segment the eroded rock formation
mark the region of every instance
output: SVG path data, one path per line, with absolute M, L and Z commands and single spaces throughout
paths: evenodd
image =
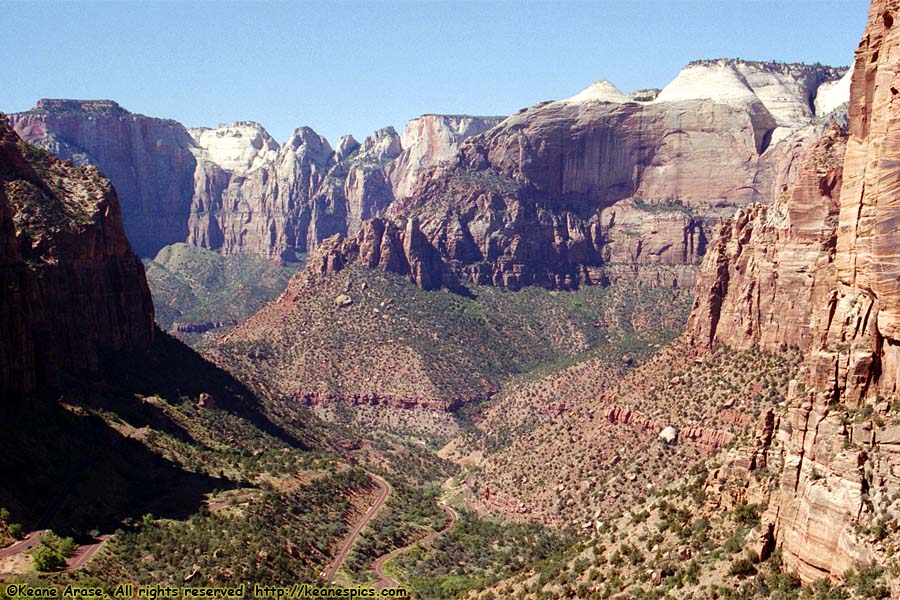
M 842 167 L 847 137 L 835 125 L 805 152 L 794 180 L 773 205 L 755 205 L 739 210 L 735 216 L 721 226 L 698 277 L 696 298 L 687 330 L 696 345 L 712 345 L 720 342 L 736 348 L 745 349 L 754 346 L 776 351 L 784 345 L 795 345 L 806 351 L 810 346 L 812 314 L 823 302 L 831 287 Z
M 690 64 L 671 84 L 657 94 L 625 95 L 608 82 L 598 82 L 571 98 L 526 108 L 490 129 L 462 142 L 458 155 L 443 166 L 421 175 L 406 197 L 391 203 L 384 216 L 399 222 L 416 217 L 425 236 L 453 273 L 464 280 L 516 289 L 528 285 L 570 289 L 584 283 L 604 283 L 628 276 L 652 285 L 690 286 L 714 224 L 752 202 L 771 202 L 794 175 L 800 153 L 824 129 L 825 115 L 817 115 L 811 101 L 822 84 L 838 81 L 843 71 L 818 67 L 717 60 Z M 835 120 L 841 117 L 832 104 L 841 90 L 835 83 L 820 104 Z
M 0 397 L 7 399 L 61 384 L 66 373 L 97 371 L 103 350 L 148 348 L 153 338 L 153 308 L 141 261 L 133 253 L 124 232 L 115 189 L 94 167 L 61 162 L 47 152 L 28 145 L 11 129 L 4 116 L 0 114 L 0 286 L 3 290 L 0 313 Z
M 71 158 L 80 164 L 94 164 L 110 177 L 120 194 L 128 237 L 142 256 L 154 256 L 161 247 L 178 241 L 226 253 L 252 252 L 265 257 L 292 260 L 335 234 L 354 235 L 362 221 L 381 215 L 394 198 L 403 196 L 414 184 L 422 171 L 453 157 L 461 141 L 496 124 L 500 118 L 427 115 L 409 122 L 402 137 L 390 127 L 376 131 L 361 144 L 348 135 L 340 140 L 336 149 L 309 127 L 298 128 L 284 145 L 279 145 L 260 124 L 247 121 L 211 128 L 186 129 L 177 122 L 132 114 L 110 101 L 40 100 L 32 110 L 10 116 L 13 126 L 25 140 L 47 147 L 62 158 Z
M 875 525 L 900 518 L 900 455 L 897 451 L 898 427 L 893 405 L 900 376 L 900 262 L 895 249 L 900 231 L 896 217 L 900 186 L 900 167 L 897 162 L 900 106 L 895 99 L 900 88 L 900 30 L 894 25 L 900 6 L 896 0 L 873 0 L 868 25 L 856 54 L 851 86 L 849 132 L 840 183 L 828 159 L 814 175 L 806 163 L 794 191 L 783 204 L 742 214 L 723 231 L 723 237 L 705 263 L 691 328 L 695 343 L 704 345 L 718 341 L 731 345 L 774 348 L 784 343 L 795 343 L 807 352 L 801 376 L 790 385 L 787 411 L 770 415 L 759 426 L 754 447 L 733 450 L 723 467 L 711 478 L 711 486 L 721 492 L 723 478 L 745 482 L 739 495 L 766 503 L 758 549 L 763 554 L 780 547 L 786 568 L 797 572 L 805 582 L 824 577 L 840 580 L 849 568 L 874 561 L 884 565 L 896 550 Z M 776 475 L 771 479 L 750 474 L 763 466 Z
M 122 191 L 127 230 L 141 253 L 152 255 L 163 245 L 179 240 L 227 253 L 248 252 L 288 260 L 312 251 L 334 234 L 353 239 L 368 218 L 388 219 L 402 229 L 415 217 L 428 243 L 457 278 L 516 289 L 526 285 L 566 288 L 636 276 L 649 285 L 690 286 L 714 224 L 751 202 L 770 202 L 794 171 L 797 153 L 805 140 L 815 137 L 826 114 L 837 120 L 846 82 L 842 70 L 828 67 L 724 60 L 692 62 L 666 88 L 624 94 L 604 80 L 568 99 L 538 104 L 507 118 L 429 115 L 410 121 L 402 135 L 387 127 L 359 143 L 348 135 L 334 148 L 309 128 L 301 128 L 281 147 L 256 122 L 188 131 L 176 123 L 130 114 L 111 102 L 41 101 L 34 110 L 13 116 L 14 125 L 26 139 L 46 145 L 63 155 L 98 164 Z M 162 228 L 154 228 L 153 214 L 166 221 Z M 176 186 L 159 187 L 161 181 L 177 181 Z

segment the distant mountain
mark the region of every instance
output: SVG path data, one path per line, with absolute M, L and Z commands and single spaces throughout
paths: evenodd
M 527 285 L 570 289 L 584 283 L 605 283 L 636 274 L 648 284 L 689 287 L 716 223 L 751 202 L 772 202 L 796 170 L 798 154 L 831 122 L 846 120 L 838 102 L 847 91 L 846 70 L 810 65 L 749 62 L 726 59 L 691 63 L 662 91 L 642 91 L 630 97 L 603 80 L 571 98 L 525 108 L 486 132 L 465 140 L 453 160 L 422 175 L 409 195 L 392 202 L 381 221 L 342 242 L 319 246 L 324 257 L 310 261 L 315 269 L 338 267 L 353 261 L 403 274 L 427 288 L 453 285 L 453 279 L 517 289 Z M 383 261 L 385 247 L 409 249 L 403 260 Z
M 425 115 L 408 123 L 402 136 L 386 127 L 360 143 L 347 135 L 334 148 L 310 128 L 300 128 L 281 146 L 256 122 L 187 130 L 176 122 L 132 114 L 110 101 L 40 100 L 33 110 L 11 116 L 14 127 L 27 140 L 48 147 L 61 156 L 98 165 L 120 189 L 126 230 L 140 256 L 151 257 L 171 242 L 184 242 L 226 254 L 247 252 L 285 261 L 313 251 L 332 235 L 360 240 L 362 223 L 371 218 L 388 219 L 402 232 L 414 217 L 437 258 L 423 280 L 443 285 L 437 262 L 446 263 L 456 277 L 515 289 L 524 285 L 567 287 L 616 279 L 624 273 L 642 269 L 648 283 L 689 286 L 713 224 L 751 201 L 771 201 L 786 181 L 799 149 L 826 120 L 843 119 L 838 109 L 848 96 L 847 70 L 828 67 L 721 59 L 690 63 L 667 87 L 624 94 L 609 82 L 597 82 L 569 99 L 539 104 L 505 119 L 450 115 Z M 654 265 L 680 266 L 677 276 L 661 280 Z M 353 249 L 336 249 L 350 259 Z M 380 262 L 367 255 L 362 262 Z
M 298 128 L 284 145 L 280 145 L 257 123 L 244 121 L 215 128 L 187 129 L 177 122 L 130 113 L 112 101 L 40 100 L 32 110 L 10 116 L 12 124 L 25 140 L 48 148 L 62 158 L 71 158 L 79 164 L 94 164 L 113 181 L 121 196 L 126 232 L 139 255 L 152 258 L 163 247 L 176 242 L 185 242 L 226 254 L 248 252 L 272 259 L 294 260 L 331 235 L 354 233 L 362 220 L 381 214 L 394 198 L 410 189 L 420 171 L 453 157 L 460 141 L 498 123 L 502 118 L 427 115 L 409 122 L 402 136 L 389 127 L 378 131 L 361 143 L 346 135 L 333 150 L 327 140 L 308 127 Z

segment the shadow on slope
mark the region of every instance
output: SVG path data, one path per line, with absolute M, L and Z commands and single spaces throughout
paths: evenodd
M 107 533 L 146 514 L 181 520 L 203 509 L 207 494 L 219 490 L 252 486 L 253 482 L 230 479 L 223 470 L 214 475 L 199 464 L 188 468 L 184 457 L 172 452 L 171 447 L 182 448 L 201 457 L 207 455 L 249 456 L 260 448 L 282 446 L 303 450 L 310 449 L 314 433 L 301 422 L 303 415 L 297 415 L 285 429 L 268 419 L 261 404 L 244 386 L 169 335 L 158 331 L 151 352 L 110 354 L 105 359 L 105 371 L 90 381 L 70 373 L 66 388 L 0 405 L 0 420 L 4 425 L 4 449 L 0 456 L 0 506 L 9 508 L 15 521 L 23 522 L 27 529 L 52 528 L 56 531 L 83 535 L 92 529 Z M 216 409 L 193 407 L 202 392 L 212 396 Z M 168 445 L 155 444 L 153 436 L 176 440 Z M 192 422 L 184 414 L 202 415 Z

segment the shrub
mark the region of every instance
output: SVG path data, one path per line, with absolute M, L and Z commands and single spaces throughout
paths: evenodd
M 754 575 L 757 573 L 757 569 L 751 560 L 745 556 L 734 561 L 731 565 L 728 572 L 731 576 L 746 577 Z
M 32 551 L 32 556 L 35 570 L 42 572 L 54 571 L 62 569 L 65 565 L 65 560 L 59 554 L 48 547 L 44 546 L 39 546 Z

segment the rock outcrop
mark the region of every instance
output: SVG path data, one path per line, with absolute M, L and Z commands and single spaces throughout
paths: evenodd
M 197 162 L 191 151 L 195 143 L 184 126 L 173 121 L 132 114 L 110 101 L 40 100 L 31 111 L 8 116 L 12 126 L 24 140 L 47 148 L 62 159 L 71 158 L 75 163 L 96 165 L 113 183 L 121 200 L 122 212 L 128 238 L 137 253 L 146 256 L 153 256 L 162 246 L 188 239 L 188 222 L 192 209 Z
M 455 156 L 461 143 L 467 138 L 483 133 L 503 121 L 504 117 L 475 117 L 464 115 L 424 115 L 416 119 L 409 121 L 400 137 L 401 153 L 388 169 L 394 197 L 401 198 L 408 196 L 412 193 L 420 173 L 424 170 L 447 162 Z
M 111 101 L 40 100 L 32 110 L 9 117 L 23 139 L 48 148 L 62 158 L 72 158 L 76 163 L 97 165 L 119 190 L 127 233 L 139 255 L 154 256 L 161 247 L 180 241 L 228 254 L 251 252 L 269 258 L 292 260 L 334 235 L 354 235 L 362 221 L 381 215 L 394 198 L 404 196 L 423 171 L 454 156 L 462 140 L 496 125 L 500 118 L 426 115 L 409 123 L 403 137 L 389 127 L 377 131 L 360 144 L 350 136 L 343 137 L 334 151 L 326 139 L 307 127 L 297 129 L 286 143 L 280 146 L 258 123 L 246 121 L 212 128 L 186 129 L 177 122 L 132 114 Z
M 897 453 L 896 401 L 900 379 L 900 258 L 895 249 L 900 237 L 900 104 L 895 100 L 900 88 L 900 29 L 893 25 L 900 11 L 898 0 L 873 0 L 868 24 L 857 53 L 851 83 L 849 130 L 839 181 L 833 163 L 841 142 L 827 137 L 822 141 L 832 146 L 820 168 L 812 170 L 808 161 L 801 169 L 794 191 L 781 205 L 739 214 L 706 259 L 690 331 L 696 345 L 720 342 L 740 347 L 757 346 L 774 349 L 785 343 L 799 345 L 807 353 L 800 376 L 790 384 L 786 411 L 771 415 L 760 426 L 750 451 L 737 451 L 713 477 L 715 489 L 721 490 L 722 477 L 743 481 L 741 494 L 767 503 L 758 550 L 764 555 L 776 547 L 781 549 L 785 568 L 796 571 L 806 583 L 824 577 L 840 580 L 848 569 L 871 562 L 886 565 L 895 549 L 896 540 L 878 525 L 900 518 L 900 454 Z M 757 477 L 750 472 L 765 467 L 776 477 Z M 809 156 L 814 157 L 825 147 L 820 143 Z
M 422 231 L 453 273 L 463 279 L 517 289 L 528 284 L 567 289 L 586 283 L 603 283 L 627 276 L 655 285 L 693 286 L 693 275 L 715 223 L 752 202 L 771 202 L 796 169 L 797 155 L 824 127 L 810 100 L 822 84 L 839 79 L 843 71 L 821 67 L 720 60 L 689 65 L 675 81 L 658 93 L 629 97 L 607 82 L 598 82 L 570 99 L 543 103 L 519 112 L 487 131 L 464 141 L 457 156 L 445 165 L 421 176 L 408 197 L 391 203 L 384 216 L 400 221 L 415 216 Z
M 786 345 L 795 345 L 806 351 L 810 346 L 813 313 L 823 302 L 830 289 L 834 273 L 834 257 L 841 176 L 846 137 L 835 125 L 805 152 L 794 180 L 772 206 L 754 205 L 742 209 L 719 229 L 698 277 L 696 298 L 687 330 L 694 344 L 710 346 L 720 342 L 735 348 L 746 349 L 754 346 L 775 351 Z
M 375 268 L 407 277 L 422 289 L 433 290 L 451 282 L 450 274 L 445 275 L 444 264 L 437 252 L 428 242 L 420 230 L 416 218 L 410 218 L 402 229 L 392 222 L 376 218 L 363 223 L 358 233 L 349 239 L 335 236 L 324 241 L 320 248 L 308 259 L 307 270 L 313 273 L 321 274 L 340 271 L 347 263 L 356 262 L 369 268 Z
M 6 400 L 61 385 L 66 374 L 99 370 L 102 351 L 123 349 L 136 350 L 149 347 L 153 337 L 153 308 L 141 261 L 134 255 L 126 238 L 115 190 L 92 166 L 75 166 L 70 162 L 60 162 L 48 152 L 24 143 L 0 114 L 0 288 L 4 289 L 0 309 L 0 395 Z

